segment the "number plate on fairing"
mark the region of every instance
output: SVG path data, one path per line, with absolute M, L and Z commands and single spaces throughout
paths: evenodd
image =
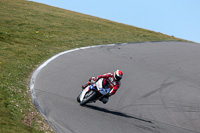
M 86 87 L 82 92 L 80 96 L 80 101 L 82 101 L 87 91 L 88 92 L 89 91 L 89 87 Z

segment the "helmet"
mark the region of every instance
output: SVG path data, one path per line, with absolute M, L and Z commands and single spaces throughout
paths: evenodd
M 106 89 L 109 88 L 110 83 L 109 82 L 107 79 L 103 79 L 102 83 L 102 87 Z
M 119 70 L 116 70 L 114 73 L 114 78 L 115 80 L 120 81 L 123 76 L 123 72 Z

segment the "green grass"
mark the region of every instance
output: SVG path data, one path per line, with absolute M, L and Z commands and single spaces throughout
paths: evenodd
M 106 20 L 74 12 L 61 9 L 23 0 L 0 0 L 0 132 L 5 133 L 17 133 L 15 132 L 25 133 L 32 132 L 37 133 L 44 132 L 52 132 L 43 121 L 41 117 L 37 113 L 31 101 L 28 86 L 28 81 L 33 70 L 41 63 L 50 57 L 62 51 L 84 46 L 116 43 L 135 42 L 175 40 L 184 41 L 180 39 L 151 31 Z

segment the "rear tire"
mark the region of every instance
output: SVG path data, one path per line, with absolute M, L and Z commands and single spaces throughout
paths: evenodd
M 92 100 L 96 97 L 96 91 L 92 91 L 92 92 L 88 97 L 84 97 L 84 98 L 80 103 L 81 106 L 83 106 L 87 103 Z M 80 101 L 80 98 L 79 99 Z

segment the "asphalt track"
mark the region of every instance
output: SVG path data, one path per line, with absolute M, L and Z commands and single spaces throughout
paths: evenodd
M 120 44 L 77 49 L 58 54 L 45 62 L 34 72 L 31 78 L 30 85 L 31 93 L 33 101 L 38 110 L 45 118 L 50 125 L 59 133 L 195 133 L 200 132 L 200 44 L 185 42 L 170 42 L 152 42 L 136 43 Z M 89 76 L 96 76 L 108 72 L 112 72 L 117 69 L 123 70 L 124 74 L 121 86 L 116 95 L 110 98 L 110 101 L 105 105 L 99 101 L 82 107 L 76 102 L 76 98 L 81 91 L 81 85 L 87 82 Z

